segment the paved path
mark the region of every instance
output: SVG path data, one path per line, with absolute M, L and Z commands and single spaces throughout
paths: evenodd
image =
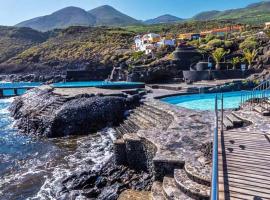
M 238 131 L 225 131 L 223 134 L 219 134 L 219 200 L 228 199 L 255 200 L 270 199 L 270 153 L 269 155 L 270 147 L 270 135 L 261 133 L 242 132 Z

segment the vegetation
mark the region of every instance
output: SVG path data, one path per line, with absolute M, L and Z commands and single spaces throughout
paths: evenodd
M 58 32 L 57 32 L 56 36 L 50 38 L 44 42 L 33 46 L 21 52 L 17 52 L 17 54 L 4 62 L 8 64 L 42 64 L 52 66 L 61 65 L 63 66 L 72 63 L 88 63 L 89 66 L 97 66 L 111 63 L 111 64 L 126 60 L 130 58 L 130 51 L 133 41 L 134 33 L 118 28 L 106 28 L 102 27 L 98 28 L 76 27 L 71 27 Z
M 231 62 L 233 66 L 234 71 L 235 70 L 237 65 L 241 62 L 241 59 L 238 57 L 234 57 Z
M 226 51 L 222 48 L 217 48 L 212 54 L 212 56 L 216 63 L 216 67 L 215 65 L 216 70 L 220 70 L 221 66 L 220 68 L 220 63 L 221 59 L 229 52 Z
M 258 43 L 256 39 L 257 38 L 251 37 L 249 37 L 245 39 L 240 45 L 240 49 L 245 50 L 245 49 L 252 50 L 257 48 L 258 47 Z
M 251 69 L 252 67 L 252 63 L 255 59 L 257 55 L 257 50 L 255 50 L 255 49 L 251 51 L 252 50 L 247 49 L 245 50 L 244 51 L 244 57 L 245 59 L 248 63 L 249 64 L 248 69 Z
M 49 34 L 41 33 L 37 31 L 35 31 L 29 28 L 20 28 L 8 27 L 0 26 L 0 63 L 6 61 L 17 54 L 22 52 L 27 49 L 33 46 L 41 43 L 45 41 L 49 36 Z
M 270 2 L 268 1 L 261 1 L 263 2 L 255 3 L 250 5 L 245 8 L 237 9 L 222 11 L 214 11 L 204 12 L 197 15 L 192 19 L 196 20 L 232 20 L 239 23 L 257 24 L 261 24 L 267 21 L 270 21 Z
M 145 53 L 143 51 L 139 51 L 137 52 L 133 52 L 132 55 L 132 59 L 136 61 L 137 60 L 141 59 L 144 55 Z

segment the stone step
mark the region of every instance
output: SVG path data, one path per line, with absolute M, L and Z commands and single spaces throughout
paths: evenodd
M 270 111 L 265 110 L 265 109 L 260 106 L 257 106 L 253 108 L 254 110 L 255 111 L 264 116 L 270 116 Z
M 176 184 L 182 192 L 183 192 L 188 196 L 195 199 L 206 200 L 210 199 L 210 187 L 198 183 L 191 180 L 188 176 L 184 169 L 175 169 L 174 173 L 174 177 Z
M 117 138 L 118 138 L 122 137 L 122 133 L 120 129 L 118 128 L 120 127 L 116 127 L 114 128 L 116 133 Z
M 140 107 L 136 108 L 137 113 L 138 112 L 141 112 L 145 114 L 146 115 L 148 115 L 156 119 L 162 119 L 164 115 L 160 114 L 156 114 L 156 113 L 151 111 L 151 110 L 146 109 L 142 107 Z
M 160 122 L 167 125 L 171 123 L 172 119 L 171 119 L 172 117 L 168 114 L 164 112 L 162 113 L 157 114 L 157 113 L 152 111 L 152 110 L 147 109 L 143 107 L 138 108 L 139 111 L 145 114 L 150 116 Z
M 151 127 L 156 127 L 156 123 L 151 120 L 150 120 L 146 117 L 143 115 L 139 113 L 132 113 L 130 117 L 136 117 L 138 120 L 139 121 L 142 123 L 147 124 Z
M 122 136 L 127 133 L 125 131 L 121 126 L 120 126 L 116 128 L 118 133 Z
M 120 128 L 124 131 L 124 135 L 125 134 L 131 133 L 129 129 L 123 124 L 120 124 Z
M 229 120 L 226 118 L 224 118 L 223 123 L 225 129 L 228 130 L 235 128 L 234 127 L 233 123 Z
M 239 118 L 232 114 L 230 114 L 226 116 L 228 120 L 232 122 L 234 127 L 234 128 L 238 128 L 243 126 L 244 123 L 243 120 L 239 119 Z
M 152 127 L 152 125 L 150 125 L 139 119 L 135 116 L 131 116 L 127 119 L 133 122 L 135 124 L 141 128 L 139 129 L 148 129 Z
M 155 113 L 158 114 L 162 115 L 163 114 L 165 113 L 166 115 L 167 113 L 160 109 L 149 103 L 145 103 L 141 106 L 144 108 L 148 110 L 150 110 Z
M 129 127 L 132 132 L 135 133 L 139 130 L 139 127 L 134 124 L 129 120 L 125 120 L 124 123 L 125 125 Z
M 151 190 L 152 200 L 166 200 L 166 199 L 163 194 L 162 183 L 157 181 L 155 181 L 152 186 Z
M 157 126 L 162 126 L 163 122 L 162 123 L 162 119 L 155 118 L 148 114 L 146 114 L 137 110 L 135 110 L 133 114 L 134 115 L 136 115 L 140 117 L 141 118 L 142 118 L 150 123 L 154 126 L 154 125 Z
M 125 123 L 120 124 L 130 133 L 136 133 L 138 130 L 134 128 L 128 124 L 124 122 Z
M 200 162 L 192 163 L 194 162 L 186 162 L 184 168 L 186 173 L 189 178 L 195 182 L 208 186 L 212 185 L 211 184 L 211 165 L 209 164 L 202 165 Z
M 162 186 L 164 195 L 166 199 L 171 200 L 192 200 L 192 198 L 188 196 L 179 189 L 175 182 L 174 178 L 164 176 L 163 182 Z
M 147 108 L 145 109 L 149 109 L 153 112 L 159 115 L 166 116 L 168 120 L 169 119 L 171 121 L 173 120 L 173 116 L 167 112 L 166 111 L 166 110 L 161 109 L 152 104 L 148 102 L 145 102 L 142 107 Z
M 164 115 L 164 112 L 154 107 L 152 107 L 148 105 L 142 104 L 144 105 L 140 106 L 140 108 L 147 111 L 151 111 L 153 113 L 158 116 L 160 116 Z

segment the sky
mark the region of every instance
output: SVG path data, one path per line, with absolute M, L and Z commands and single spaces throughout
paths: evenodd
M 150 19 L 165 14 L 171 14 L 183 18 L 189 18 L 202 11 L 217 10 L 223 10 L 244 7 L 252 3 L 259 2 L 259 0 L 0 0 L 0 25 L 7 25 L 11 26 L 23 21 L 36 17 L 47 15 L 62 8 L 69 6 L 74 6 L 89 10 L 102 5 L 110 5 L 122 12 L 130 16 L 140 20 Z

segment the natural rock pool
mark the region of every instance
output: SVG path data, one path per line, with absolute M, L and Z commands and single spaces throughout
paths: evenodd
M 115 133 L 113 129 L 108 129 L 86 136 L 51 139 L 35 139 L 18 133 L 18 131 L 12 127 L 13 120 L 9 115 L 8 107 L 11 103 L 12 99 L 0 99 L 0 188 L 0 199 L 19 200 L 30 199 L 57 199 L 61 190 L 63 180 L 73 173 L 92 170 L 93 169 L 100 169 L 106 161 L 108 161 L 112 155 L 112 143 Z

